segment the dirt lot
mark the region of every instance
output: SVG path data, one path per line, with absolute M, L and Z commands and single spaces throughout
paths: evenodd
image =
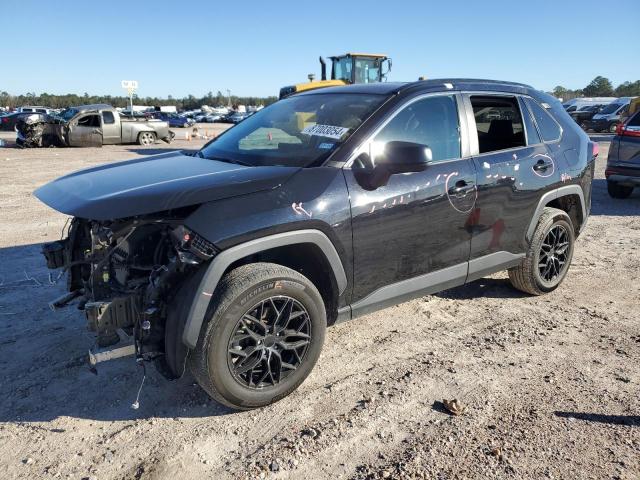
M 178 140 L 171 146 L 119 146 L 91 149 L 0 150 L 0 454 L 0 478 L 384 478 L 640 478 L 640 191 L 624 202 L 607 197 L 603 173 L 608 144 L 602 143 L 594 190 L 593 212 L 586 230 L 580 238 L 569 275 L 558 291 L 543 297 L 527 297 L 510 288 L 503 273 L 469 285 L 406 303 L 330 329 L 317 368 L 297 392 L 275 405 L 257 411 L 234 413 L 210 400 L 190 377 L 169 383 L 150 367 L 138 410 L 130 409 L 143 373 L 129 357 L 104 365 L 95 376 L 83 362 L 92 340 L 85 332 L 83 315 L 73 308 L 52 314 L 46 303 L 63 292 L 63 285 L 51 285 L 39 251 L 41 242 L 57 239 L 66 218 L 38 202 L 30 193 L 38 186 L 67 172 L 105 162 L 147 155 L 168 148 L 194 148 L 204 142 Z M 456 397 L 468 407 L 464 415 L 456 417 L 444 413 L 440 401 Z

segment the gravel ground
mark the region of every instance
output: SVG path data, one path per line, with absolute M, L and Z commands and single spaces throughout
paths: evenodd
M 114 479 L 145 478 L 386 478 L 640 478 L 640 191 L 625 201 L 609 199 L 602 173 L 609 143 L 603 142 L 594 185 L 593 211 L 586 230 L 579 239 L 570 272 L 561 288 L 543 297 L 529 297 L 510 288 L 505 274 L 498 274 L 461 287 L 399 305 L 329 329 L 322 356 L 308 380 L 289 397 L 270 407 L 248 412 L 235 413 L 211 401 L 189 376 L 170 383 L 149 367 L 138 410 L 130 409 L 143 374 L 130 358 L 113 361 L 92 374 L 84 362 L 91 340 L 85 332 L 83 314 L 72 308 L 52 314 L 46 303 L 63 292 L 62 284 L 52 284 L 39 253 L 40 243 L 58 238 L 66 218 L 38 202 L 31 193 L 37 186 L 68 172 L 100 163 L 151 154 L 169 148 L 194 148 L 205 142 L 178 140 L 172 145 L 106 147 L 101 149 L 62 149 L 22 150 L 0 147 L 0 464 L 0 478 L 69 478 Z M 447 415 L 441 401 L 456 398 L 467 407 L 462 416 Z

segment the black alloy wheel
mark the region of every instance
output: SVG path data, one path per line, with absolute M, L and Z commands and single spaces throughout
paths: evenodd
M 540 277 L 544 282 L 552 283 L 563 274 L 568 265 L 568 255 L 570 246 L 569 235 L 567 231 L 563 225 L 555 224 L 549 231 L 543 241 L 540 248 L 538 266 Z
M 309 315 L 304 307 L 296 300 L 287 296 L 272 296 L 251 307 L 239 320 L 229 341 L 227 362 L 234 378 L 245 387 L 260 389 L 276 385 L 285 379 L 301 365 L 311 340 L 311 325 Z

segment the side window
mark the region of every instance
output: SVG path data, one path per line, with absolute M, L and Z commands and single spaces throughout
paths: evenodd
M 387 141 L 402 141 L 415 143 L 427 146 L 431 149 L 433 162 L 461 157 L 461 147 L 457 106 L 455 97 L 447 95 L 429 97 L 415 102 L 404 108 L 378 133 L 374 139 L 372 147 L 372 153 L 375 162 L 375 153 L 383 148 Z
M 484 153 L 520 147 L 525 146 L 524 129 L 517 97 L 485 96 L 471 96 L 470 99 L 474 114 L 478 138 L 479 153 Z
M 640 127 L 640 112 L 634 116 L 627 122 L 627 126 Z
M 526 101 L 536 122 L 543 140 L 546 142 L 551 142 L 559 140 L 561 135 L 561 129 L 559 125 L 544 108 L 532 99 L 527 98 Z
M 78 126 L 91 127 L 100 127 L 100 119 L 99 115 L 95 114 L 91 114 L 80 118 L 78 121 Z
M 539 135 L 530 113 L 528 109 L 524 104 L 524 99 L 520 97 L 520 102 L 521 110 L 523 114 L 523 118 L 526 132 L 527 145 L 534 145 L 542 143 Z
M 113 124 L 115 123 L 115 119 L 113 113 L 109 111 L 103 111 L 102 114 L 103 123 L 106 124 Z
M 576 111 L 577 107 L 575 106 L 571 106 L 565 111 L 570 112 Z

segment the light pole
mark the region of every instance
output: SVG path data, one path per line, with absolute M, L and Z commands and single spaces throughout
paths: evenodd
M 231 92 L 228 88 L 226 91 L 228 95 L 228 107 L 231 107 Z

